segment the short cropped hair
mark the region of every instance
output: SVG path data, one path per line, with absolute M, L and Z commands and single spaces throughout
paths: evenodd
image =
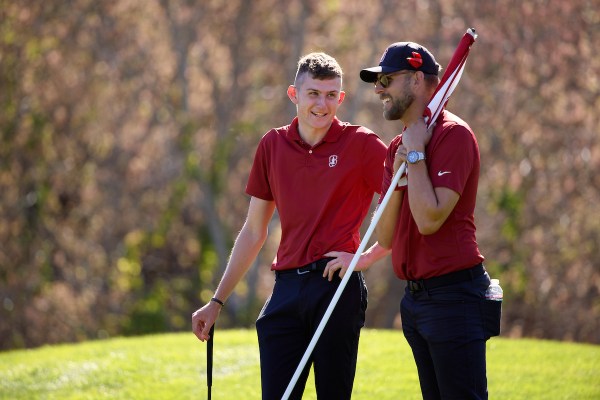
M 437 75 L 431 74 L 424 74 L 424 79 L 428 87 L 435 89 L 439 85 L 440 81 L 439 77 Z
M 295 79 L 295 87 L 300 84 L 299 79 L 302 79 L 302 75 L 306 73 L 310 74 L 312 78 L 322 80 L 338 78 L 343 78 L 343 72 L 337 61 L 326 53 L 319 52 L 317 53 L 311 53 L 301 57 L 298 63 L 298 67 Z

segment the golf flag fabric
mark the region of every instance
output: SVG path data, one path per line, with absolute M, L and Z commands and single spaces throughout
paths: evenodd
M 471 46 L 477 38 L 477 36 L 473 28 L 469 28 L 463 36 L 452 58 L 449 63 L 447 68 L 426 109 L 425 115 L 428 128 L 437 118 L 446 105 L 447 101 L 457 85 L 462 75 Z
M 288 400 L 291 393 L 314 348 L 340 297 L 353 271 L 385 208 L 406 168 L 406 164 L 404 162 L 395 175 L 368 228 L 346 272 L 310 342 L 298 366 L 283 395 L 281 400 Z M 463 36 L 440 81 L 425 111 L 425 118 L 428 129 L 437 118 L 445 106 L 450 96 L 461 78 L 469 51 L 477 36 L 474 29 L 470 28 Z
M 424 115 L 427 128 L 429 128 L 438 117 L 445 107 L 450 97 L 461 78 L 470 49 L 471 45 L 475 42 L 477 35 L 473 28 L 469 28 L 463 36 L 452 57 L 425 111 Z M 394 177 L 390 186 L 390 189 L 380 204 L 379 208 L 383 210 L 392 194 L 391 190 L 397 186 L 400 178 L 404 176 L 406 169 L 406 163 L 403 163 Z

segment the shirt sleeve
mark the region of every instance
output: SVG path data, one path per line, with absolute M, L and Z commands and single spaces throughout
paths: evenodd
M 450 126 L 447 132 L 436 146 L 429 168 L 433 187 L 446 187 L 462 195 L 465 186 L 474 166 L 478 160 L 479 154 L 473 133 L 467 127 L 457 124 Z
M 376 134 L 370 134 L 366 136 L 363 162 L 363 169 L 368 187 L 372 189 L 375 192 L 380 192 L 381 186 L 384 163 L 386 155 L 387 147 Z
M 383 178 L 381 183 L 380 198 L 378 203 L 380 204 L 388 190 L 393 178 L 393 167 L 396 153 L 398 148 L 402 142 L 401 135 L 397 135 L 391 142 L 387 150 L 384 166 Z M 402 188 L 400 187 L 397 189 L 405 189 L 406 185 Z
M 260 141 L 256 151 L 252 167 L 250 172 L 246 189 L 246 193 L 252 196 L 268 201 L 274 200 L 274 198 L 269 181 L 269 142 L 268 138 L 269 134 L 267 133 Z

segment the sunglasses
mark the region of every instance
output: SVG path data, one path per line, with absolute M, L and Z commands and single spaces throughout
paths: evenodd
M 374 83 L 375 87 L 378 83 L 384 88 L 388 88 L 391 84 L 394 75 L 403 75 L 414 72 L 415 71 L 400 71 L 402 72 L 398 72 L 389 74 L 382 74 L 377 77 L 375 82 Z

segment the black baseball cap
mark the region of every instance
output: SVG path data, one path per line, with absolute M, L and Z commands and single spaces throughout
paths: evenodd
M 390 73 L 403 70 L 421 71 L 427 74 L 437 75 L 441 69 L 440 65 L 436 61 L 434 57 L 425 47 L 413 42 L 398 42 L 390 45 L 385 51 L 382 56 L 378 66 L 364 69 L 360 71 L 360 77 L 363 81 L 371 83 L 376 82 L 378 73 Z

